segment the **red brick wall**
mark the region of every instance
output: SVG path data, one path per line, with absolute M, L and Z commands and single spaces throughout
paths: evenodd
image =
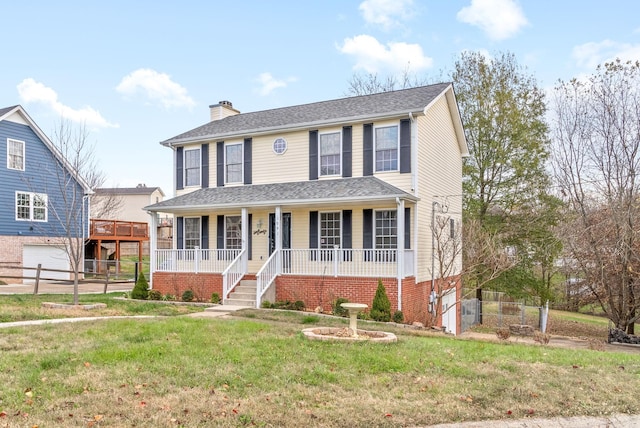
M 221 274 L 203 273 L 184 273 L 156 272 L 153 275 L 153 289 L 165 294 L 171 294 L 180 298 L 185 290 L 191 289 L 196 300 L 205 301 L 210 301 L 212 293 L 216 292 L 221 298 L 223 290 L 223 279 Z

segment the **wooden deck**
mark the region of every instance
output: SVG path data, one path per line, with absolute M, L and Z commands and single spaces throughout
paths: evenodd
M 91 219 L 90 224 L 90 239 L 98 241 L 145 241 L 149 240 L 149 231 L 148 224 L 143 222 L 132 222 L 113 220 Z

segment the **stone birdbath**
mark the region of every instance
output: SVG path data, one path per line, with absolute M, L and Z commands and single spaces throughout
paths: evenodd
M 368 305 L 360 303 L 353 303 L 347 302 L 345 303 L 341 303 L 341 307 L 347 310 L 350 319 L 349 323 L 349 327 L 352 333 L 352 337 L 358 337 L 357 326 L 357 317 L 360 312 L 368 308 Z

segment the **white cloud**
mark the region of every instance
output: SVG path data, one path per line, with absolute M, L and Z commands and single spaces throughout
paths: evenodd
M 529 24 L 519 5 L 513 0 L 472 0 L 471 5 L 463 8 L 457 13 L 457 19 L 462 22 L 478 27 L 487 33 L 488 37 L 494 40 L 503 40 L 514 36 L 520 29 Z
M 195 105 L 195 101 L 189 96 L 186 89 L 178 83 L 174 82 L 168 74 L 158 72 L 151 69 L 138 69 L 123 78 L 115 90 L 126 96 L 134 96 L 140 92 L 153 102 L 159 102 L 164 108 L 183 107 L 191 108 Z
M 367 35 L 359 35 L 352 38 L 345 39 L 343 45 L 337 48 L 343 53 L 352 56 L 357 60 L 354 69 L 363 69 L 369 73 L 376 73 L 379 71 L 384 71 L 401 72 L 409 67 L 412 72 L 417 72 L 432 66 L 433 60 L 425 55 L 420 45 L 401 42 L 389 42 L 386 46 L 382 44 L 374 37 Z
M 370 24 L 381 26 L 384 30 L 388 30 L 394 27 L 401 25 L 401 21 L 409 20 L 413 14 L 413 0 L 365 0 L 358 6 L 365 21 Z
M 279 80 L 275 78 L 269 72 L 264 72 L 259 75 L 255 80 L 260 84 L 260 88 L 258 89 L 258 93 L 263 96 L 269 95 L 272 92 L 277 88 L 286 87 L 289 83 L 297 81 L 297 78 L 293 77 L 288 78 L 283 80 L 281 79 Z
M 573 50 L 572 55 L 578 66 L 590 69 L 595 69 L 600 64 L 612 61 L 617 58 L 625 61 L 629 60 L 636 61 L 640 56 L 640 44 L 633 45 L 626 43 L 621 43 L 609 40 L 604 40 L 600 42 L 591 42 L 576 46 Z
M 78 109 L 74 109 L 61 103 L 58 99 L 58 95 L 54 90 L 31 78 L 26 78 L 16 86 L 21 100 L 25 103 L 39 103 L 44 105 L 66 120 L 85 124 L 91 128 L 105 128 L 112 127 L 116 128 L 120 125 L 108 122 L 98 111 L 88 106 Z

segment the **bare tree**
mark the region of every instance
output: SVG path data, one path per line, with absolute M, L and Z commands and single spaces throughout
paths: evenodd
M 110 188 L 104 189 L 99 187 L 105 181 L 101 179 L 100 182 L 94 183 L 91 187 L 95 192 L 91 198 L 91 217 L 95 219 L 113 219 L 118 215 L 124 204 L 124 198 L 117 193 L 118 188 Z
M 640 228 L 640 83 L 640 62 L 624 62 L 617 60 L 598 67 L 595 73 L 585 81 L 573 80 L 559 83 L 555 91 L 554 164 L 556 178 L 569 208 L 567 215 L 570 228 L 563 238 L 568 258 L 575 267 L 575 275 L 581 278 L 603 310 L 616 327 L 633 334 L 635 320 L 640 319 L 640 244 L 636 238 Z
M 348 83 L 348 87 L 345 96 L 355 96 L 372 94 L 402 89 L 406 89 L 425 85 L 429 83 L 429 79 L 425 77 L 420 77 L 410 71 L 410 66 L 408 65 L 399 76 L 392 75 L 380 76 L 376 73 L 372 73 L 362 74 L 354 73 Z
M 104 182 L 104 174 L 98 169 L 93 153 L 93 148 L 88 141 L 88 133 L 84 124 L 75 128 L 62 119 L 54 131 L 53 139 L 54 149 L 54 159 L 58 166 L 55 170 L 55 181 L 47 184 L 49 188 L 60 196 L 48 201 L 49 215 L 56 219 L 54 233 L 57 239 L 67 252 L 73 273 L 74 295 L 74 304 L 78 305 L 78 290 L 79 276 L 83 269 L 84 247 L 86 235 L 89 205 L 88 200 L 92 186 Z

